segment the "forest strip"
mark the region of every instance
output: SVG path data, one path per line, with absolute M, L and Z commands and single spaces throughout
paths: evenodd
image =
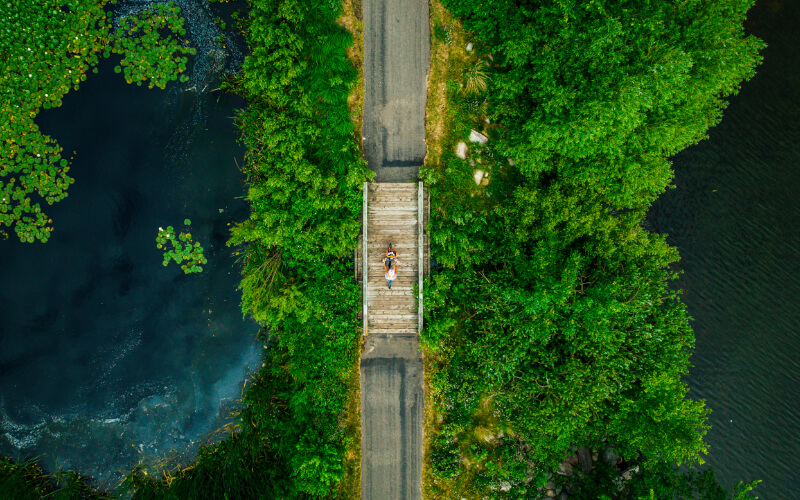
M 453 20 L 432 3 L 432 53 L 449 68 L 431 76 L 429 112 L 429 159 L 421 173 L 431 190 L 431 252 L 439 265 L 428 282 L 423 333 L 430 410 L 426 428 L 425 498 L 633 497 L 690 498 L 697 492 L 714 498 L 729 498 L 708 471 L 681 473 L 672 464 L 698 464 L 704 450 L 708 408 L 688 397 L 683 380 L 694 339 L 678 292 L 668 287 L 679 254 L 666 244 L 664 235 L 652 234 L 641 226 L 648 207 L 672 180 L 669 156 L 704 138 L 707 129 L 719 121 L 725 101 L 754 72 L 762 42 L 743 33 L 742 24 L 749 2 L 666 4 L 635 3 L 591 9 L 549 1 L 522 9 L 513 2 L 446 1 Z M 755 484 L 742 484 L 732 495 L 741 499 Z

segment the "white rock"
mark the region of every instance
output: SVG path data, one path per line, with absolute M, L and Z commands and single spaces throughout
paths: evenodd
M 456 153 L 459 158 L 464 159 L 466 158 L 467 149 L 467 145 L 462 141 L 457 144 L 456 149 Z
M 468 52 L 473 50 L 473 42 L 472 44 L 471 42 L 467 44 L 466 49 Z
M 631 467 L 624 471 L 621 478 L 627 481 L 631 479 L 633 475 L 634 474 L 639 472 L 639 468 L 638 465 L 634 465 L 636 466 Z
M 476 170 L 474 174 L 474 178 L 476 185 L 480 185 L 481 181 L 482 180 L 484 176 L 484 172 L 481 170 Z
M 484 145 L 488 143 L 488 137 L 487 137 L 483 134 L 472 129 L 470 133 L 470 135 L 469 140 L 472 142 L 479 143 Z

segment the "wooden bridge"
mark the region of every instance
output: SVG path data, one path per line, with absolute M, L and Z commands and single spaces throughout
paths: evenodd
M 364 183 L 362 233 L 356 258 L 356 278 L 362 286 L 362 309 L 364 335 L 373 334 L 417 335 L 422 328 L 421 306 L 423 297 L 423 279 L 429 270 L 428 239 L 426 233 L 429 204 L 422 182 L 416 183 Z M 389 290 L 385 277 L 382 261 L 390 242 L 397 252 L 398 268 L 397 277 Z M 414 297 L 415 285 L 419 291 L 418 297 Z M 367 239 L 368 244 L 364 247 L 362 239 Z
M 364 183 L 362 234 L 356 256 L 356 277 L 362 287 L 364 346 L 361 363 L 362 432 L 362 499 L 415 500 L 421 498 L 422 439 L 424 403 L 422 360 L 419 348 L 419 333 L 422 328 L 423 277 L 429 272 L 429 256 L 427 230 L 429 203 L 423 184 L 415 183 Z M 390 242 L 398 254 L 398 274 L 390 290 L 385 279 L 382 261 Z M 415 287 L 419 292 L 415 297 Z

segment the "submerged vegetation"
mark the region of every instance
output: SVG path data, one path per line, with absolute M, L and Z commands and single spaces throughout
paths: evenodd
M 66 198 L 68 186 L 75 181 L 69 175 L 69 162 L 55 139 L 42 133 L 34 121 L 40 110 L 60 106 L 62 98 L 72 89 L 78 90 L 89 69 L 97 65 L 100 56 L 109 57 L 112 52 L 123 55 L 126 81 L 141 83 L 150 79 L 149 86 L 163 87 L 185 69 L 186 55 L 195 51 L 178 42 L 174 35 L 183 34 L 183 20 L 179 15 L 179 8 L 172 3 L 159 5 L 136 16 L 121 20 L 121 28 L 115 32 L 105 9 L 116 0 L 44 0 L 34 2 L 0 2 L 0 59 L 5 69 L 0 76 L 0 236 L 9 237 L 4 228 L 12 228 L 22 242 L 47 241 L 53 229 L 51 220 L 44 211 L 43 203 L 50 205 Z
M 664 235 L 652 234 L 641 226 L 650 203 L 668 187 L 672 174 L 668 157 L 705 137 L 707 129 L 719 121 L 725 101 L 754 72 L 762 42 L 743 34 L 742 23 L 751 1 L 627 2 L 593 4 L 542 2 L 522 8 L 515 2 L 443 1 L 464 25 L 446 16 L 433 20 L 434 54 L 450 51 L 449 67 L 429 92 L 446 95 L 448 110 L 434 157 L 429 155 L 423 174 L 432 192 L 431 251 L 442 267 L 430 280 L 425 308 L 426 328 L 422 333 L 432 404 L 427 445 L 426 490 L 430 498 L 536 498 L 545 484 L 594 499 L 564 462 L 575 450 L 613 450 L 617 463 L 641 468 L 640 479 L 664 464 L 697 463 L 704 452 L 708 410 L 701 401 L 691 401 L 681 377 L 687 372 L 694 339 L 679 293 L 669 287 L 678 253 L 666 244 Z M 489 137 L 488 145 L 471 144 L 466 160 L 454 153 L 459 140 L 466 143 L 473 128 Z M 465 55 L 464 45 L 450 47 L 456 42 L 474 41 L 474 51 Z M 474 181 L 477 168 L 486 174 L 478 186 Z
M 202 246 L 199 242 L 194 242 L 191 233 L 187 231 L 179 233 L 176 238 L 175 230 L 171 225 L 164 229 L 160 227 L 156 239 L 157 247 L 164 250 L 164 259 L 162 264 L 165 268 L 173 259 L 181 268 L 185 274 L 195 273 L 199 273 L 203 270 L 202 265 L 206 264 L 207 260 L 203 255 L 204 250 Z M 186 218 L 184 225 L 189 226 L 192 222 Z
M 99 492 L 88 486 L 85 478 L 71 471 L 52 474 L 47 474 L 37 465 L 33 463 L 15 463 L 8 458 L 0 457 L 0 498 L 18 500 L 39 500 L 43 498 L 55 500 L 72 500 L 77 499 L 88 500 L 92 499 L 101 500 L 109 500 L 113 497 L 107 493 Z

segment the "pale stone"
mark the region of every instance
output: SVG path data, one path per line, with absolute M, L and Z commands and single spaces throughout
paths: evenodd
M 456 149 L 456 153 L 459 158 L 464 159 L 466 158 L 467 150 L 467 145 L 462 141 L 457 144 Z
M 484 172 L 481 170 L 476 170 L 474 173 L 474 178 L 476 185 L 480 185 L 482 180 L 484 176 Z
M 560 475 L 569 477 L 573 475 L 572 465 L 566 462 L 565 462 L 561 464 L 560 464 L 558 468 L 557 473 Z
M 473 50 L 473 42 L 472 44 L 471 42 L 467 44 L 466 49 L 468 52 Z
M 623 472 L 622 477 L 623 479 L 627 481 L 631 479 L 633 474 L 638 473 L 639 469 L 638 465 L 631 467 Z
M 479 143 L 484 145 L 488 143 L 488 137 L 481 133 L 473 129 L 472 129 L 470 133 L 470 135 L 469 140 L 472 142 Z

